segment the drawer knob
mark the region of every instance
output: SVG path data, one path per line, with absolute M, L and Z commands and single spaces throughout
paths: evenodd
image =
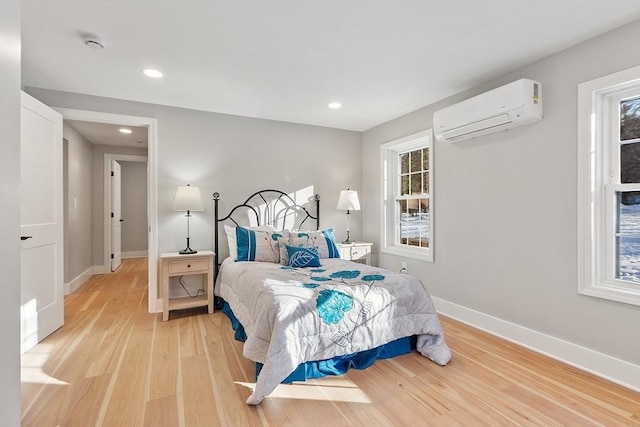
M 192 266 L 189 264 L 188 263 L 187 268 L 190 268 Z

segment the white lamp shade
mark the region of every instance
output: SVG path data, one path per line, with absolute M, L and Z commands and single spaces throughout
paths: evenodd
M 337 205 L 337 210 L 360 210 L 360 206 L 357 191 L 353 190 L 342 190 L 340 194 L 339 199 Z
M 198 187 L 187 185 L 185 186 L 179 186 L 175 194 L 173 208 L 174 211 L 203 211 L 204 208 L 200 191 Z

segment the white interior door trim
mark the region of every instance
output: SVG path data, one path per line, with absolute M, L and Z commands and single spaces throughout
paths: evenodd
M 103 250 L 104 258 L 103 269 L 100 273 L 109 275 L 112 271 L 112 261 L 110 256 L 112 251 L 112 220 L 110 214 L 112 211 L 112 206 L 111 191 L 112 193 L 111 183 L 112 183 L 110 174 L 111 170 L 111 164 L 112 160 L 119 161 L 143 162 L 148 163 L 148 156 L 127 155 L 104 153 L 104 174 L 103 178 L 104 188 L 103 192 L 104 194 L 104 220 L 103 218 L 104 226 L 104 246 Z
M 58 107 L 52 107 L 63 115 L 64 119 L 89 121 L 101 123 L 105 123 L 134 126 L 146 126 L 148 130 L 147 184 L 147 201 L 149 234 L 148 235 L 148 310 L 152 313 L 158 312 L 159 305 L 157 288 L 158 238 L 158 205 L 157 182 L 158 178 L 157 169 L 157 119 L 152 118 L 73 109 Z

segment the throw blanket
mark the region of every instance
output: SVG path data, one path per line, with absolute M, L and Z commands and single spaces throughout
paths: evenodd
M 248 404 L 257 405 L 277 387 L 300 363 L 323 360 L 370 349 L 403 337 L 417 335 L 417 351 L 440 365 L 445 365 L 450 359 L 451 355 L 430 297 L 421 282 L 414 277 L 340 259 L 321 259 L 322 266 L 315 268 L 295 268 L 273 263 L 255 262 L 237 262 L 227 258 L 222 265 L 215 292 L 227 301 L 236 317 L 243 326 L 247 336 L 243 350 L 244 356 L 263 365 L 253 393 L 247 400 Z

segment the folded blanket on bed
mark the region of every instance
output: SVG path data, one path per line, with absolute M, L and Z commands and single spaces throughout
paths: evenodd
M 442 366 L 452 357 L 443 335 L 441 326 L 429 295 L 421 282 L 414 277 L 340 259 L 323 259 L 321 267 L 295 268 L 273 263 L 251 262 L 236 262 L 227 258 L 222 264 L 216 287 L 216 293 L 226 300 L 245 330 L 247 337 L 243 350 L 244 356 L 264 365 L 258 378 L 254 392 L 247 400 L 247 404 L 258 404 L 301 363 L 326 359 L 370 349 L 407 336 L 417 335 L 417 351 Z

